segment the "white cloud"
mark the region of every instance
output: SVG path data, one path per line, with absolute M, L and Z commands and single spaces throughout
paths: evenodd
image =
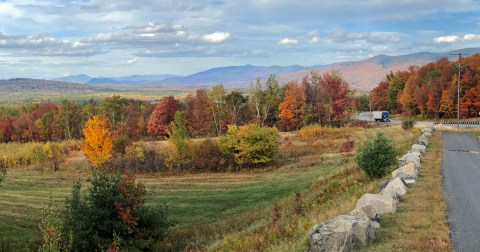
M 474 40 L 478 40 L 480 39 L 480 35 L 474 34 L 467 34 L 463 36 L 463 40 L 467 41 Z
M 320 31 L 317 29 L 310 31 L 307 35 L 310 37 L 314 37 L 319 34 Z
M 298 40 L 294 39 L 285 38 L 280 40 L 279 41 L 278 43 L 280 44 L 287 45 L 296 45 L 298 44 Z
M 133 64 L 138 62 L 138 60 L 134 58 L 130 59 L 125 63 L 129 64 Z
M 372 49 L 373 51 L 378 52 L 382 52 L 388 49 L 388 46 L 380 45 L 376 45 L 378 46 L 373 46 Z
M 206 34 L 202 36 L 203 41 L 210 43 L 219 43 L 223 42 L 229 38 L 230 36 L 231 35 L 227 32 L 217 32 L 210 34 Z
M 372 43 L 396 43 L 400 42 L 405 35 L 401 33 L 395 32 L 350 32 L 343 30 L 338 30 L 331 33 L 330 37 L 334 43 L 344 43 L 348 41 L 359 41 L 361 40 Z
M 442 36 L 434 38 L 433 41 L 436 43 L 451 43 L 456 42 L 460 40 L 460 37 L 459 37 L 455 35 L 449 35 L 447 36 Z
M 319 37 L 315 36 L 311 38 L 310 42 L 313 43 L 318 43 L 322 41 Z

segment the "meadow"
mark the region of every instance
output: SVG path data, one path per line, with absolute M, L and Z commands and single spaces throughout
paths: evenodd
M 398 126 L 383 126 L 371 128 L 350 128 L 330 129 L 317 136 L 311 137 L 301 137 L 294 133 L 282 134 L 280 161 L 273 166 L 261 169 L 231 173 L 174 174 L 154 173 L 141 174 L 136 178 L 146 184 L 150 194 L 147 204 L 166 203 L 169 209 L 170 217 L 175 223 L 170 235 L 164 242 L 164 247 L 169 250 L 177 250 L 185 248 L 197 249 L 222 250 L 305 250 L 305 234 L 312 225 L 336 214 L 346 213 L 352 209 L 359 195 L 368 191 L 377 190 L 377 181 L 371 181 L 357 168 L 350 153 L 341 153 L 341 149 L 345 142 L 353 140 L 356 147 L 380 130 L 395 139 L 399 153 L 405 152 L 414 141 L 418 134 L 418 130 L 404 131 Z M 73 182 L 78 179 L 86 183 L 86 178 L 91 175 L 91 169 L 85 166 L 84 158 L 81 152 L 73 152 L 60 166 L 60 171 L 54 172 L 44 169 L 42 173 L 38 166 L 26 165 L 8 169 L 6 180 L 0 186 L 0 251 L 9 249 L 20 250 L 26 246 L 35 249 L 39 239 L 38 223 L 42 216 L 42 210 L 50 203 L 60 208 L 70 193 Z M 280 221 L 274 218 L 280 214 Z M 301 211 L 297 208 L 300 201 Z M 295 197 L 297 191 L 300 196 Z

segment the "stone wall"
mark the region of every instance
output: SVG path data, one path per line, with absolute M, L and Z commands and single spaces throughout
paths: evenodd
M 309 247 L 307 252 L 330 252 L 339 251 L 343 252 L 350 251 L 365 246 L 375 238 L 375 229 L 380 228 L 380 216 L 385 213 L 395 213 L 397 204 L 407 192 L 407 185 L 416 182 L 417 177 L 422 167 L 422 157 L 425 153 L 428 142 L 433 132 L 433 128 L 424 128 L 420 136 L 409 152 L 402 156 L 399 160 L 399 168 L 395 170 L 391 173 L 392 179 L 385 181 L 381 183 L 381 192 L 377 194 L 365 194 L 357 201 L 356 208 L 346 215 L 341 215 L 316 225 L 309 231 L 308 236 Z

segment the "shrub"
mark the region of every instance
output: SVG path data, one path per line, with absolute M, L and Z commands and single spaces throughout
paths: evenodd
M 314 125 L 309 125 L 304 127 L 299 130 L 299 135 L 302 137 L 318 137 L 322 135 L 323 133 L 322 127 L 321 126 L 317 124 L 312 124 Z
M 378 178 L 383 176 L 387 174 L 396 163 L 396 152 L 393 141 L 390 137 L 385 136 L 383 133 L 379 132 L 374 138 L 365 142 L 364 145 L 359 148 L 355 156 L 355 160 L 361 169 L 371 178 Z
M 407 119 L 403 120 L 401 125 L 403 130 L 411 130 L 414 126 L 415 122 L 416 124 L 415 120 L 414 120 L 410 118 L 411 119 Z
M 193 170 L 198 171 L 211 171 L 215 172 L 219 171 L 223 171 L 227 169 L 229 165 L 225 156 L 220 148 L 219 144 L 215 140 L 207 139 L 200 142 L 194 142 L 191 146 L 191 163 Z
M 165 237 L 170 224 L 166 216 L 166 206 L 158 205 L 153 208 L 144 206 L 146 191 L 144 185 L 136 182 L 134 176 L 122 176 L 104 173 L 98 173 L 89 179 L 90 185 L 87 196 L 81 197 L 81 182 L 76 182 L 73 188 L 72 195 L 68 200 L 62 227 L 62 240 L 64 244 L 69 243 L 72 251 L 104 251 L 115 242 L 116 247 L 121 240 L 121 248 L 127 251 L 141 251 L 152 250 L 153 242 Z
M 275 127 L 264 127 L 257 124 L 248 124 L 238 127 L 231 124 L 228 128 L 227 134 L 221 137 L 219 141 L 224 154 L 232 156 L 237 164 L 242 167 L 247 167 L 267 165 L 273 163 L 277 158 L 279 151 L 278 142 L 280 138 L 278 131 Z
M 123 156 L 126 154 L 126 150 L 128 146 L 132 143 L 131 139 L 126 135 L 125 134 L 121 134 L 121 135 L 116 136 L 113 141 L 113 149 L 114 153 L 118 155 Z

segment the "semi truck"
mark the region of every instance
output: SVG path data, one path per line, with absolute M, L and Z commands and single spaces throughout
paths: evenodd
M 372 112 L 374 121 L 389 122 L 390 122 L 389 116 L 389 112 L 387 111 L 374 111 Z

